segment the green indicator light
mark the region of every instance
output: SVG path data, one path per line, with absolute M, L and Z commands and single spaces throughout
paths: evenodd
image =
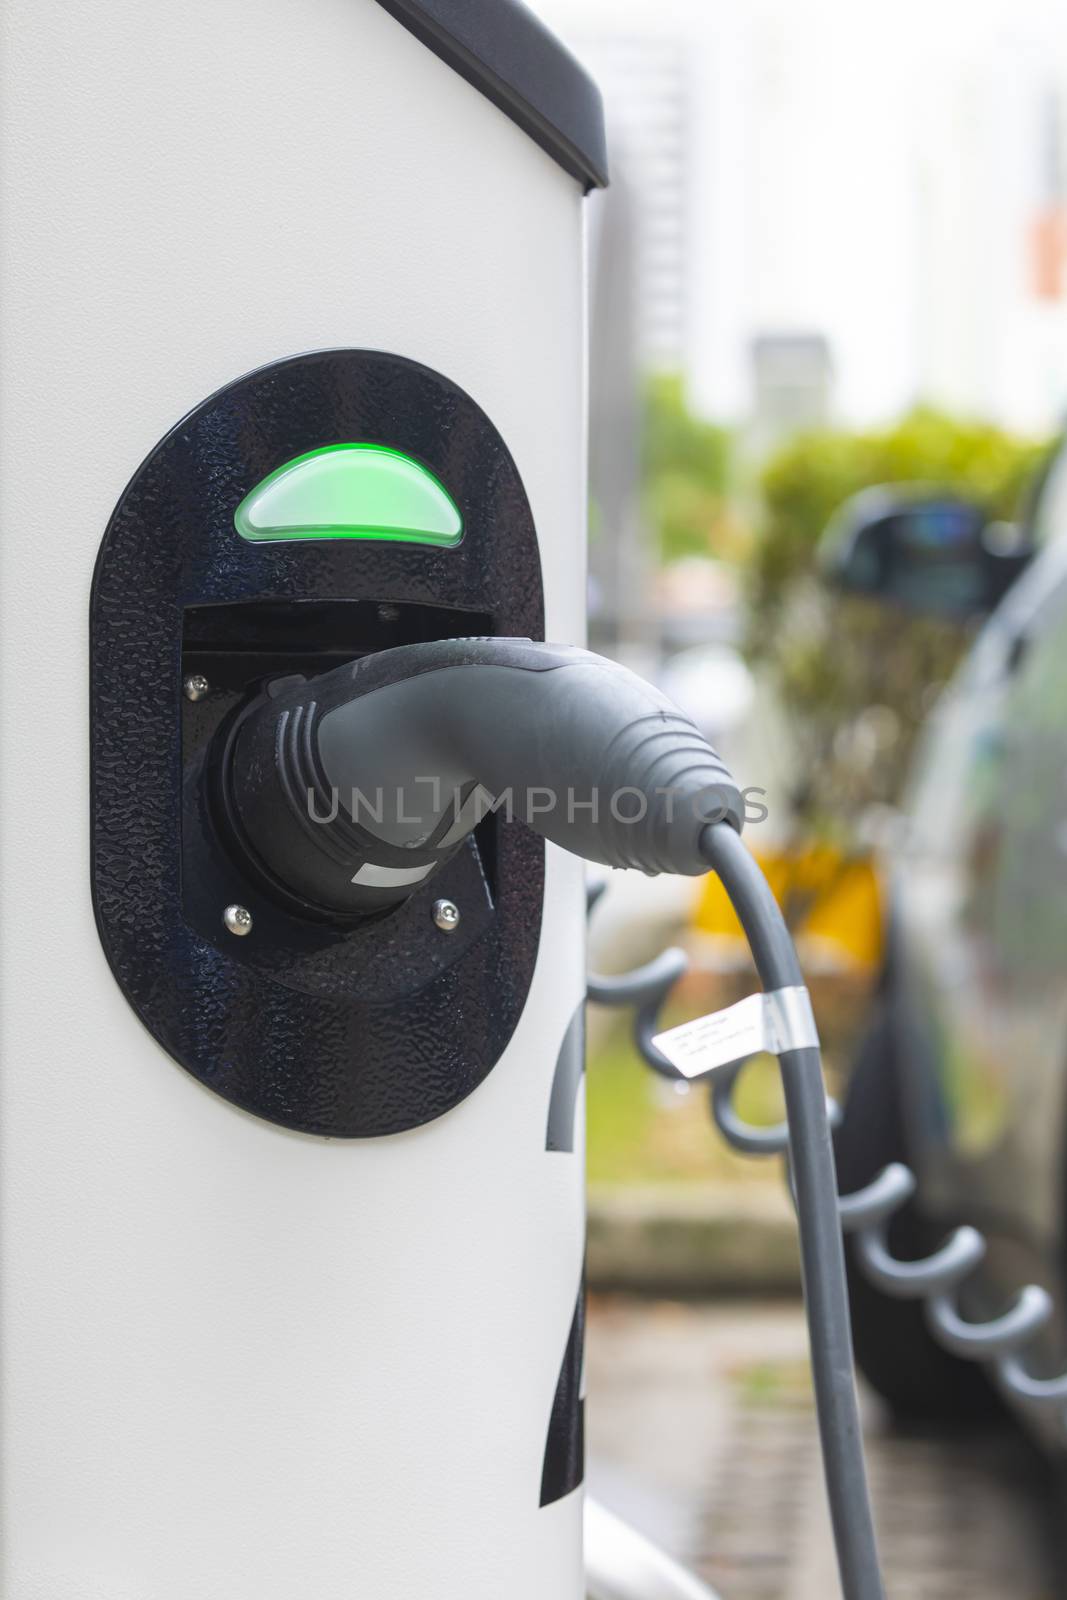
M 233 519 L 239 535 L 251 542 L 342 539 L 392 540 L 454 547 L 464 534 L 461 515 L 450 495 L 428 470 L 405 454 L 383 446 L 360 443 L 327 446 L 292 459 L 263 479 L 238 506 Z

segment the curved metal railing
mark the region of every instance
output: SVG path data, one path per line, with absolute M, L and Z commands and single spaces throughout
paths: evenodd
M 1031 1375 L 1022 1358 L 1028 1344 L 1053 1318 L 1053 1301 L 1045 1289 L 1032 1285 L 1022 1290 L 1009 1310 L 996 1319 L 980 1322 L 966 1320 L 957 1306 L 955 1293 L 984 1258 L 987 1242 L 974 1227 L 958 1227 L 935 1253 L 918 1261 L 903 1261 L 893 1257 L 888 1244 L 889 1222 L 916 1192 L 916 1178 L 906 1166 L 895 1162 L 863 1189 L 838 1199 L 842 1230 L 854 1237 L 856 1261 L 867 1278 L 889 1297 L 922 1301 L 932 1335 L 954 1356 L 990 1365 L 999 1387 L 1011 1397 L 1035 1407 L 1057 1409 L 1067 1423 L 1067 1375 L 1047 1379 Z M 653 1072 L 675 1081 L 686 1081 L 653 1043 L 665 1002 L 690 965 L 684 951 L 672 947 L 646 965 L 616 977 L 588 977 L 588 1000 L 611 1008 L 634 1007 L 633 1035 L 637 1050 Z M 783 1156 L 788 1170 L 789 1132 L 785 1122 L 767 1128 L 747 1123 L 736 1110 L 734 1092 L 745 1062 L 718 1070 L 710 1080 L 711 1116 L 728 1143 L 743 1154 Z M 841 1107 L 827 1100 L 832 1126 L 841 1123 Z M 590 912 L 606 886 L 597 884 L 589 893 Z

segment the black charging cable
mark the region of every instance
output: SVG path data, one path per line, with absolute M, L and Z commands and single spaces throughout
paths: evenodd
M 884 1594 L 870 1499 L 856 1393 L 847 1284 L 832 1138 L 819 1048 L 783 1049 L 778 1057 L 787 1111 L 790 1166 L 799 1227 L 804 1289 L 819 1430 L 842 1587 L 846 1600 L 876 1600 Z M 706 827 L 701 842 L 707 864 L 718 875 L 744 929 L 764 991 L 772 993 L 803 986 L 803 976 L 789 929 L 761 869 L 734 829 L 722 824 Z
M 626 669 L 580 649 L 490 637 L 411 645 L 369 656 L 312 680 L 276 683 L 229 728 L 209 771 L 233 849 L 266 889 L 317 914 L 345 918 L 384 913 L 430 880 L 490 810 L 505 809 L 550 840 L 591 861 L 653 873 L 717 873 L 742 922 L 767 996 L 808 996 L 791 938 L 770 888 L 741 839 L 744 798 L 716 752 L 669 700 Z M 780 1053 L 824 1467 L 845 1600 L 884 1600 L 869 1496 L 854 1377 L 849 1310 L 831 1131 L 817 1043 L 787 1038 Z

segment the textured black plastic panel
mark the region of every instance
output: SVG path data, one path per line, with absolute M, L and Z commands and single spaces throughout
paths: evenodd
M 521 0 L 378 0 L 388 12 L 506 114 L 588 190 L 608 183 L 608 162 L 604 107 L 599 87 L 562 44 Z
M 249 606 L 262 633 L 263 606 L 278 608 L 279 653 L 286 655 L 286 615 L 306 650 L 308 605 L 344 603 L 354 616 L 394 605 L 402 623 L 431 607 L 435 629 L 462 634 L 471 615 L 490 619 L 492 633 L 543 638 L 543 602 L 536 532 L 518 471 L 497 431 L 477 405 L 448 379 L 407 360 L 376 352 L 338 350 L 293 357 L 241 378 L 199 406 L 166 437 L 136 473 L 113 514 L 99 554 L 91 601 L 92 881 L 99 934 L 114 975 L 141 1020 L 170 1054 L 206 1085 L 251 1112 L 307 1133 L 347 1137 L 391 1134 L 426 1123 L 457 1105 L 484 1080 L 504 1050 L 525 1004 L 537 951 L 543 892 L 543 844 L 521 824 L 497 820 L 490 882 L 473 847 L 449 863 L 456 882 L 439 878 L 389 917 L 354 928 L 300 927 L 273 914 L 225 861 L 214 865 L 226 894 L 257 912 L 250 936 L 236 941 L 221 928 L 222 905 L 203 904 L 210 877 L 183 886 L 182 639 L 188 608 Z M 465 539 L 452 550 L 397 542 L 336 541 L 248 544 L 233 529 L 233 509 L 256 483 L 292 456 L 345 441 L 376 441 L 420 459 L 448 488 L 465 517 Z M 429 905 L 449 890 L 471 911 L 461 935 L 442 935 L 433 927 Z M 240 650 L 240 609 L 224 615 Z M 385 628 L 366 648 L 396 641 Z

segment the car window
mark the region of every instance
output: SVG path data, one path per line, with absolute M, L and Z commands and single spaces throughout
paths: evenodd
M 981 693 L 999 680 L 1011 665 L 1020 637 L 1030 634 L 1051 599 L 1067 582 L 1067 537 L 1052 540 L 1047 549 L 1040 551 L 1012 587 L 982 628 L 956 679 L 956 684 L 963 693 Z M 1063 489 L 1067 492 L 1067 475 L 1063 480 Z M 1067 519 L 1067 503 L 1062 508 Z M 1067 536 L 1067 520 L 1062 531 Z
M 1063 618 L 1067 610 L 1067 537 L 1038 554 L 984 626 L 963 666 L 928 718 L 919 739 L 903 804 L 913 820 L 913 848 L 942 854 L 946 847 L 945 817 L 953 818 L 953 848 L 964 852 L 975 829 L 983 824 L 1004 780 L 1005 732 L 1005 701 L 1013 686 L 1017 669 L 1030 647 L 1052 629 L 1063 647 Z
M 1051 985 L 1051 996 L 1062 995 L 1064 955 L 1067 944 L 1067 796 L 1063 782 L 1067 749 L 1067 583 L 1051 590 L 1031 621 L 1024 653 L 1010 683 L 1004 710 L 1004 752 L 1008 779 L 998 869 L 998 888 L 990 904 L 988 926 L 1004 975 L 1027 990 Z M 1049 1009 L 1035 1014 L 1048 1027 Z
M 1033 542 L 1040 547 L 1067 536 L 1067 445 L 1063 445 L 1059 450 L 1047 473 L 1034 510 L 1032 525 Z

